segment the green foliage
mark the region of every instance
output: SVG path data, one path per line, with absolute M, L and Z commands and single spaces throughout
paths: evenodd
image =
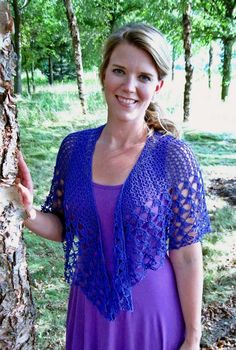
M 47 84 L 48 80 L 47 76 L 46 76 L 43 74 L 42 73 L 39 69 L 36 69 L 34 72 L 34 79 L 35 85 L 37 85 L 38 86 Z M 23 75 L 22 79 L 22 83 L 26 85 L 27 84 L 26 75 Z
M 66 72 L 70 77 L 75 69 L 74 67 L 71 41 L 64 6 L 62 1 L 54 0 L 39 0 L 35 1 L 31 1 L 23 13 L 22 38 L 22 56 L 23 68 L 31 69 L 33 67 L 38 68 L 48 76 L 48 58 L 50 56 L 54 63 L 53 68 L 54 69 L 56 78 L 62 79 L 61 75 L 66 66 Z M 60 63 L 60 67 L 56 66 L 56 62 Z
M 59 112 L 68 109 L 72 100 L 78 99 L 77 94 L 75 93 L 69 95 L 68 93 L 59 94 L 55 94 L 48 92 L 39 92 L 30 96 L 26 96 L 18 102 L 18 106 L 20 118 L 21 125 L 22 127 L 37 126 L 46 121 L 53 121 L 57 119 L 57 112 Z
M 95 92 L 90 94 L 87 103 L 88 105 L 88 109 L 90 113 L 92 113 L 98 110 L 99 107 L 100 109 L 102 105 L 105 109 L 105 105 L 103 96 L 101 92 Z
M 136 0 L 125 1 L 105 0 L 74 0 L 73 4 L 76 12 L 81 38 L 81 43 L 84 69 L 89 69 L 100 64 L 103 43 L 112 30 L 125 23 L 132 22 L 147 22 L 159 28 L 167 37 L 175 52 L 175 58 L 183 53 L 182 32 L 182 19 L 184 0 L 175 1 L 171 0 L 162 2 L 151 0 L 144 1 Z M 50 56 L 53 62 L 54 79 L 63 80 L 75 78 L 75 70 L 71 40 L 63 1 L 55 0 L 30 1 L 28 6 L 24 9 L 22 21 L 22 45 L 23 67 L 29 69 L 33 67 L 41 69 L 48 77 L 48 57 Z M 234 13 L 235 1 L 217 0 L 213 3 L 200 0 L 192 2 L 193 50 L 198 50 L 203 45 L 207 45 L 213 40 L 220 38 L 235 38 L 236 34 Z
M 208 37 L 210 40 L 215 39 L 221 39 L 225 37 L 236 37 L 236 29 L 234 24 L 235 18 L 234 12 L 236 7 L 236 4 L 234 0 L 215 0 L 214 3 L 202 0 L 198 0 L 193 3 L 193 8 L 196 14 L 196 25 L 195 29 L 198 31 L 198 35 L 206 40 Z

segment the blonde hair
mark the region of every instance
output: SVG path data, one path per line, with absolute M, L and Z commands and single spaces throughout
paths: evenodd
M 133 45 L 149 54 L 153 61 L 158 73 L 159 80 L 163 80 L 168 74 L 171 66 L 170 51 L 166 40 L 162 33 L 155 28 L 149 25 L 141 23 L 132 23 L 134 24 L 129 24 L 122 27 L 110 35 L 106 42 L 104 47 L 103 60 L 99 71 L 99 75 L 102 86 L 104 80 L 106 69 L 109 63 L 110 58 L 113 51 L 117 46 L 123 42 Z M 160 131 L 164 133 L 170 133 L 178 137 L 178 132 L 173 122 L 162 117 L 162 113 L 160 112 L 160 108 L 156 102 L 151 102 L 147 110 L 146 109 L 145 120 L 149 130 L 153 131 L 154 130 Z

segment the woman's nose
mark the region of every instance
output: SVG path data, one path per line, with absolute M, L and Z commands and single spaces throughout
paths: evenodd
M 136 82 L 137 84 L 135 77 L 127 75 L 125 78 L 125 81 L 123 83 L 123 88 L 125 91 L 134 92 L 135 92 L 136 88 Z

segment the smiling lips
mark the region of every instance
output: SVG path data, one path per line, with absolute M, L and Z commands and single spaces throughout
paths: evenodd
M 133 99 L 132 99 L 119 96 L 116 96 L 119 102 L 124 105 L 128 106 L 136 103 L 138 101 Z

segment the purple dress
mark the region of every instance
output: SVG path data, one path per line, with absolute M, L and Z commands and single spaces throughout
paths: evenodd
M 145 278 L 132 288 L 134 311 L 128 312 L 122 311 L 113 322 L 104 318 L 97 309 L 86 297 L 78 286 L 72 286 L 69 300 L 67 320 L 66 350 L 178 350 L 183 342 L 185 328 L 173 268 L 167 255 L 163 266 L 156 271 L 149 270 Z M 108 186 L 93 184 L 94 195 L 99 219 L 102 236 L 103 253 L 105 258 L 107 270 L 110 277 L 112 276 L 112 260 L 114 213 L 115 207 L 121 186 Z

